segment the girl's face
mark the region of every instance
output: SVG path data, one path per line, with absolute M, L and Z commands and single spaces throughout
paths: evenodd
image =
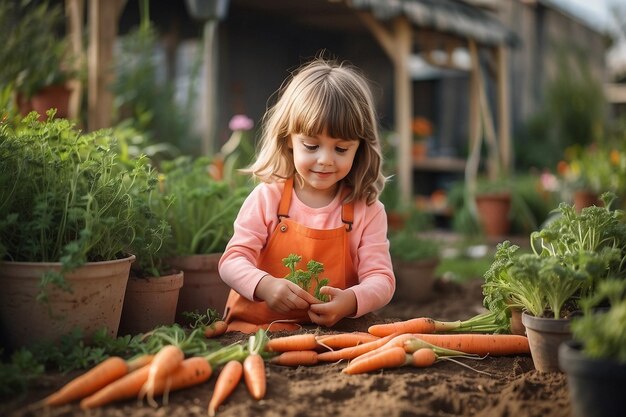
M 316 136 L 308 136 L 300 134 L 291 134 L 288 144 L 293 151 L 295 169 L 304 181 L 303 191 L 321 193 L 327 197 L 334 197 L 338 182 L 347 176 L 351 169 L 360 141 L 332 138 L 324 132 Z

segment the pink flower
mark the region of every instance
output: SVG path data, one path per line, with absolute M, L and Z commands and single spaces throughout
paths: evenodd
M 253 128 L 254 124 L 253 120 L 249 118 L 246 115 L 238 114 L 233 116 L 229 122 L 229 129 L 233 131 L 245 131 L 249 130 Z

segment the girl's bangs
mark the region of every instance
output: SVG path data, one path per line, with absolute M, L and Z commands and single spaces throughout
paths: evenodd
M 359 113 L 356 104 L 349 101 L 349 98 L 322 86 L 318 86 L 318 88 L 310 89 L 305 96 L 293 104 L 289 120 L 289 132 L 313 136 L 317 136 L 326 130 L 326 134 L 333 138 L 338 138 L 348 140 L 358 140 L 364 136 L 363 116 Z

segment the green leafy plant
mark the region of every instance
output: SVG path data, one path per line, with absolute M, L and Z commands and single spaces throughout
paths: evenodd
M 244 186 L 233 188 L 227 183 L 215 180 L 210 176 L 208 170 L 210 163 L 209 158 L 200 158 L 180 157 L 172 161 L 165 161 L 162 165 L 162 174 L 159 178 L 159 187 L 162 194 L 159 199 L 161 205 L 168 208 L 167 213 L 167 219 L 172 229 L 173 247 L 171 255 L 175 256 L 216 253 L 224 250 L 233 233 L 233 224 L 240 207 L 250 190 L 249 186 Z
M 602 198 L 606 206 L 585 208 L 579 215 L 571 205 L 563 203 L 559 206 L 557 218 L 538 231 L 531 234 L 532 253 L 518 254 L 518 247 L 507 242 L 498 245 L 493 264 L 485 275 L 483 290 L 485 307 L 504 316 L 510 306 L 517 306 L 536 316 L 562 318 L 579 309 L 578 300 L 593 293 L 598 285 L 609 277 L 625 278 L 626 240 L 626 226 L 622 221 L 623 213 L 619 210 L 610 210 L 610 204 L 616 196 L 606 193 Z
M 137 230 L 141 220 L 154 215 L 146 201 L 157 183 L 156 172 L 147 163 L 146 158 L 139 158 L 129 165 L 121 164 L 115 148 L 115 138 L 102 131 L 82 135 L 68 120 L 53 119 L 54 112 L 49 111 L 47 121 L 39 122 L 34 112 L 14 125 L 4 122 L 0 123 L 0 236 L 0 259 L 14 261 L 45 262 L 62 262 L 61 273 L 47 273 L 42 279 L 42 284 L 52 283 L 67 288 L 62 274 L 88 262 L 111 260 L 126 256 L 139 233 L 146 239 L 163 240 L 163 229 Z
M 592 358 L 611 359 L 626 365 L 626 328 L 623 324 L 626 320 L 626 282 L 622 279 L 607 279 L 599 284 L 595 293 L 581 300 L 580 304 L 583 309 L 583 316 L 572 319 L 571 328 L 575 340 L 582 342 L 584 354 Z
M 432 216 L 413 208 L 405 210 L 406 218 L 404 226 L 401 230 L 389 232 L 390 249 L 390 253 L 393 259 L 404 261 L 417 261 L 427 259 L 439 258 L 440 245 L 432 239 L 427 239 L 419 236 L 420 233 L 432 228 Z
M 302 256 L 295 254 L 291 254 L 282 260 L 284 265 L 289 269 L 289 273 L 284 277 L 307 291 L 309 291 L 313 279 L 315 282 L 315 287 L 314 296 L 318 299 L 325 302 L 329 300 L 329 296 L 320 293 L 320 289 L 324 286 L 328 284 L 329 280 L 326 278 L 320 279 L 319 275 L 324 272 L 324 268 L 323 264 L 311 259 L 307 264 L 307 270 L 296 269 L 297 264 L 302 260 Z

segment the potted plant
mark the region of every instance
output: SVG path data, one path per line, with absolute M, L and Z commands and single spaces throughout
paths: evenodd
M 602 281 L 593 295 L 581 301 L 583 315 L 573 319 L 571 324 L 573 339 L 561 344 L 559 352 L 559 363 L 562 370 L 566 373 L 574 417 L 606 417 L 621 415 L 626 408 L 626 398 L 623 394 L 623 388 L 626 384 L 626 327 L 622 324 L 626 322 L 626 281 L 622 278 Z
M 160 201 L 169 206 L 167 218 L 172 230 L 173 242 L 172 256 L 166 261 L 173 267 L 184 272 L 184 284 L 180 291 L 177 312 L 177 322 L 184 321 L 182 312 L 205 311 L 210 308 L 222 313 L 228 296 L 229 288 L 220 278 L 217 269 L 217 264 L 233 232 L 233 224 L 240 207 L 250 190 L 248 186 L 231 187 L 231 184 L 213 179 L 209 170 L 211 164 L 209 159 L 204 157 L 195 159 L 180 157 L 163 163 L 159 186 L 163 195 Z
M 414 161 L 419 161 L 428 158 L 428 142 L 433 132 L 432 124 L 429 120 L 422 116 L 416 116 L 412 121 L 413 145 L 412 152 Z
M 603 196 L 605 207 L 590 207 L 577 214 L 573 206 L 563 203 L 559 207 L 559 217 L 537 232 L 531 234 L 532 253 L 516 254 L 517 247 L 508 244 L 499 246 L 492 270 L 493 274 L 487 274 L 484 289 L 486 303 L 492 311 L 501 311 L 515 305 L 523 309 L 522 320 L 528 336 L 535 367 L 542 371 L 558 371 L 557 353 L 559 344 L 572 336 L 569 329 L 571 315 L 579 309 L 578 302 L 579 298 L 593 292 L 598 283 L 610 276 L 624 276 L 624 259 L 626 255 L 626 227 L 621 220 L 622 212 L 608 209 L 614 196 L 607 194 Z
M 475 193 L 475 199 L 476 207 L 479 223 L 485 235 L 492 237 L 497 237 L 507 235 L 510 230 L 510 218 L 512 202 L 512 186 L 511 181 L 505 179 L 499 180 L 491 180 L 484 178 L 480 178 L 477 182 Z
M 68 42 L 58 35 L 65 21 L 61 5 L 50 5 L 47 1 L 39 4 L 7 4 L 0 7 L 0 31 L 5 31 L 3 50 L 0 54 L 0 60 L 4 63 L 0 69 L 0 81 L 16 92 L 16 101 L 18 109 L 24 116 L 31 110 L 37 111 L 43 119 L 48 109 L 57 108 L 56 117 L 67 117 L 70 91 L 65 82 L 77 76 L 69 53 Z
M 0 123 L 0 260 L 0 325 L 6 338 L 6 346 L 17 347 L 30 344 L 36 340 L 54 340 L 78 326 L 86 336 L 105 326 L 111 336 L 117 333 L 125 290 L 131 263 L 135 257 L 128 252 L 136 235 L 135 222 L 147 213 L 139 210 L 138 198 L 149 189 L 148 184 L 156 184 L 156 176 L 142 160 L 129 169 L 121 166 L 111 137 L 101 132 L 82 134 L 69 121 L 61 119 L 38 122 L 36 113 L 32 113 L 12 126 L 6 120 Z
M 184 275 L 182 271 L 176 270 L 167 264 L 166 258 L 171 255 L 173 242 L 171 232 L 171 228 L 167 220 L 168 204 L 163 204 L 159 200 L 163 195 L 152 187 L 147 193 L 142 193 L 141 198 L 136 199 L 137 208 L 145 214 L 135 222 L 136 236 L 130 248 L 136 259 L 131 268 L 130 275 L 126 289 L 119 330 L 120 334 L 135 334 L 147 332 L 159 326 L 174 324 L 180 289 L 183 285 Z
M 431 239 L 420 237 L 419 233 L 425 231 L 430 223 L 430 219 L 423 213 L 413 210 L 408 217 L 402 230 L 391 232 L 389 236 L 391 254 L 396 282 L 396 294 L 399 299 L 406 301 L 414 302 L 426 300 L 431 296 L 436 277 L 435 271 L 440 262 L 440 249 L 438 244 Z

